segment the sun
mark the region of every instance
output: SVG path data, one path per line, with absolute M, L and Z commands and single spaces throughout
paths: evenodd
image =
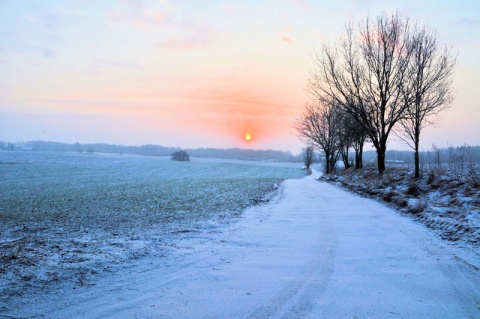
M 252 137 L 250 133 L 247 133 L 245 136 L 245 140 L 247 141 L 251 141 Z

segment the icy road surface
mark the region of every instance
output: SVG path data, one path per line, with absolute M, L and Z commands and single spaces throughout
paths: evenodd
M 156 261 L 146 258 L 137 266 L 122 273 L 104 277 L 95 286 L 55 296 L 22 311 L 22 315 L 44 315 L 48 318 L 480 318 L 480 261 L 477 252 L 465 250 L 441 241 L 424 227 L 372 200 L 364 199 L 309 177 L 299 180 L 287 180 L 283 185 L 283 192 L 268 204 L 248 209 L 241 220 L 209 238 L 190 236 L 180 243 L 176 252 Z

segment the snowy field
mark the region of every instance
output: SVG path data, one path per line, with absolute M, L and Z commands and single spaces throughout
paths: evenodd
M 8 301 L 0 313 L 6 318 L 300 318 L 396 318 L 480 318 L 480 260 L 478 251 L 469 250 L 441 239 L 424 226 L 371 199 L 365 199 L 318 180 L 318 174 L 309 177 L 284 181 L 268 203 L 247 208 L 236 222 L 224 225 L 217 223 L 205 224 L 201 227 L 184 229 L 182 240 L 178 240 L 164 256 L 151 255 L 132 261 L 132 267 L 99 277 L 87 284 L 16 298 L 14 303 Z
M 190 162 L 173 162 L 167 157 L 146 157 L 129 155 L 38 152 L 0 152 L 0 311 L 2 301 L 9 300 L 47 291 L 62 286 L 89 286 L 102 274 L 114 272 L 135 260 L 148 256 L 162 256 L 168 253 L 182 237 L 215 230 L 220 225 L 227 225 L 239 215 L 245 207 L 268 201 L 267 195 L 278 187 L 281 181 L 288 178 L 299 178 L 304 175 L 300 164 L 251 162 L 194 159 Z

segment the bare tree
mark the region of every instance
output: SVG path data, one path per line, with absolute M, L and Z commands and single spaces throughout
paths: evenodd
M 367 138 L 365 131 L 363 131 L 363 129 L 357 125 L 355 125 L 352 129 L 353 139 L 353 143 L 352 145 L 355 151 L 355 161 L 356 169 L 364 168 L 363 167 L 363 148 Z
M 440 149 L 434 144 L 432 144 L 432 151 L 435 157 L 435 163 L 437 166 L 437 168 L 441 168 L 441 149 Z
M 456 63 L 456 59 L 447 48 L 440 48 L 437 43 L 435 33 L 426 27 L 420 29 L 416 28 L 410 40 L 413 53 L 407 72 L 407 76 L 402 87 L 405 105 L 407 106 L 405 117 L 400 121 L 402 129 L 395 133 L 414 150 L 415 168 L 414 178 L 420 178 L 419 148 L 421 130 L 428 125 L 434 124 L 438 114 L 450 106 L 453 99 L 453 94 L 451 89 L 453 78 L 453 71 Z
M 340 139 L 340 152 L 346 169 L 351 166 L 349 159 L 349 151 L 352 147 L 355 152 L 355 161 L 356 169 L 363 167 L 363 147 L 366 139 L 366 135 L 361 126 L 360 127 L 351 114 L 342 111 L 342 124 L 339 131 Z
M 372 21 L 368 18 L 360 22 L 356 29 L 352 24 L 346 26 L 346 36 L 339 41 L 336 47 L 324 46 L 321 54 L 315 57 L 316 69 L 310 78 L 306 89 L 314 99 L 328 99 L 333 101 L 346 112 L 350 114 L 366 134 L 376 148 L 378 169 L 379 173 L 383 173 L 385 169 L 385 155 L 388 137 L 394 126 L 404 115 L 406 107 L 403 98 L 402 84 L 407 74 L 408 65 L 412 52 L 409 39 L 411 33 L 408 19 L 402 17 L 398 12 L 390 16 L 382 14 L 377 17 L 376 21 Z
M 310 168 L 311 164 L 313 164 L 315 160 L 314 149 L 312 146 L 309 146 L 305 148 L 303 154 L 303 160 L 307 173 Z
M 323 151 L 325 158 L 325 170 L 327 174 L 331 173 L 334 169 L 339 156 L 338 151 L 339 138 L 337 132 L 340 125 L 340 109 L 331 101 L 321 100 L 314 104 L 307 104 L 302 117 L 296 121 L 295 126 L 300 138 L 309 144 L 311 144 Z
M 338 132 L 339 144 L 338 146 L 344 167 L 346 169 L 350 167 L 349 158 L 349 150 L 353 143 L 353 137 L 350 130 L 351 128 L 350 122 L 351 118 L 348 113 L 342 111 L 340 114 L 340 124 L 337 128 Z
M 477 187 L 480 186 L 480 177 L 478 173 L 477 172 L 476 164 L 478 161 L 478 154 L 476 154 L 475 150 L 472 146 L 465 145 L 466 149 L 466 154 L 467 166 L 468 172 L 467 170 L 468 177 L 467 179 L 471 181 L 473 185 Z

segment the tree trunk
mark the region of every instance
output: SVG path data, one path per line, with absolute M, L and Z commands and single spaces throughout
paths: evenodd
M 363 168 L 363 142 L 360 146 L 359 151 L 359 161 L 357 165 L 359 165 L 358 169 L 359 168 Z
M 344 164 L 345 169 L 349 168 L 349 162 L 348 149 L 342 151 L 342 160 Z
M 385 142 L 381 142 L 381 144 L 377 149 L 377 160 L 378 172 L 379 174 L 383 174 L 386 168 L 385 167 L 385 158 L 386 148 L 386 144 Z
M 328 152 L 325 152 L 325 166 L 326 174 L 329 174 L 330 172 L 329 167 L 330 169 L 330 156 Z
M 356 169 L 364 168 L 363 167 L 363 145 L 361 145 L 358 150 L 355 151 L 355 157 Z
M 415 152 L 414 156 L 415 164 L 415 171 L 414 175 L 415 179 L 421 178 L 420 177 L 420 172 L 419 153 L 419 144 L 420 132 L 418 128 L 417 129 L 415 133 Z
M 414 155 L 415 167 L 415 171 L 414 175 L 415 179 L 421 178 L 420 177 L 419 160 L 419 153 L 417 148 L 416 147 Z
M 330 163 L 330 173 L 333 173 L 335 170 L 335 163 L 336 165 L 335 156 L 335 152 L 333 152 L 335 151 L 331 152 L 329 163 Z

